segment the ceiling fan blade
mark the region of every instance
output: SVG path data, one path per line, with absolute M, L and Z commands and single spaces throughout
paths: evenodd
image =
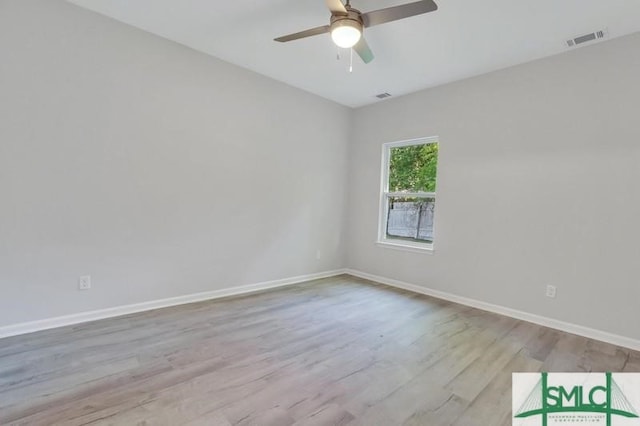
M 337 12 L 346 14 L 347 10 L 341 0 L 325 0 L 325 2 L 327 6 L 331 12 L 335 13 Z
M 369 27 L 413 16 L 430 12 L 437 10 L 438 7 L 433 0 L 421 0 L 415 2 L 364 13 L 361 15 L 365 27 Z
M 299 32 L 279 37 L 274 39 L 275 41 L 282 42 L 287 42 L 299 39 L 317 35 L 328 33 L 330 28 L 328 24 L 324 26 L 318 27 Z
M 363 36 L 361 37 L 358 43 L 353 46 L 354 51 L 358 54 L 366 65 L 374 59 L 374 55 Z

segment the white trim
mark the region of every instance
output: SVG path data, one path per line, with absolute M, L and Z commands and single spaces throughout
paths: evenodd
M 307 281 L 335 276 L 345 273 L 344 269 L 328 271 L 263 282 L 259 283 L 204 292 L 145 302 L 63 316 L 40 320 L 0 327 L 0 338 L 18 335 L 92 321 L 162 308 L 249 293 L 291 285 Z
M 386 239 L 381 241 L 376 241 L 376 245 L 386 249 L 391 249 L 424 254 L 433 255 L 434 251 L 433 244 L 423 243 L 414 243 L 408 242 L 404 243 L 400 243 L 401 240 L 390 240 Z
M 471 307 L 525 321 L 573 334 L 601 341 L 635 350 L 640 350 L 640 340 L 635 339 L 554 319 L 545 317 L 530 313 L 461 296 L 412 284 L 389 278 L 375 275 L 352 269 L 347 269 L 344 273 L 357 277 L 398 288 Z
M 433 143 L 439 143 L 439 136 L 431 136 L 429 137 L 422 137 L 405 140 L 393 142 L 388 142 L 383 144 L 384 147 L 393 148 L 408 146 L 419 145 Z
M 223 289 L 128 305 L 35 321 L 0 327 L 0 338 L 24 334 L 54 328 L 146 311 L 156 309 L 244 294 L 291 285 L 307 281 L 346 274 L 417 293 L 491 312 L 589 338 L 640 351 L 640 340 L 630 338 L 599 330 L 529 313 L 417 285 L 352 269 L 335 270 Z
M 436 199 L 436 192 L 387 192 L 385 194 L 387 198 L 393 197 L 404 198 L 431 198 Z

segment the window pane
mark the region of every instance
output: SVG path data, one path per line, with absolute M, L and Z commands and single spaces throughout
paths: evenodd
M 386 237 L 396 239 L 419 242 L 433 243 L 433 233 L 435 198 L 416 198 L 388 197 L 387 210 L 387 216 Z
M 389 181 L 389 192 L 400 192 L 404 191 L 415 192 L 436 192 L 436 181 L 438 150 L 438 143 L 430 143 L 427 144 L 390 148 Z

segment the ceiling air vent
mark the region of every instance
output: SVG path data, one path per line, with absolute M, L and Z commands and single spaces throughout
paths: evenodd
M 608 35 L 606 29 L 586 34 L 567 40 L 566 43 L 568 47 L 573 47 L 585 43 L 605 38 Z
M 374 96 L 379 99 L 384 99 L 392 96 L 392 95 L 386 92 L 385 93 L 381 93 L 377 95 Z

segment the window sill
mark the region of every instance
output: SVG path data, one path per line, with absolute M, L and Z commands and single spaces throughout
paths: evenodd
M 403 243 L 387 241 L 377 241 L 376 245 L 383 248 L 424 254 L 433 255 L 434 251 L 433 245 L 423 244 L 419 245 L 415 244 L 416 245 Z

